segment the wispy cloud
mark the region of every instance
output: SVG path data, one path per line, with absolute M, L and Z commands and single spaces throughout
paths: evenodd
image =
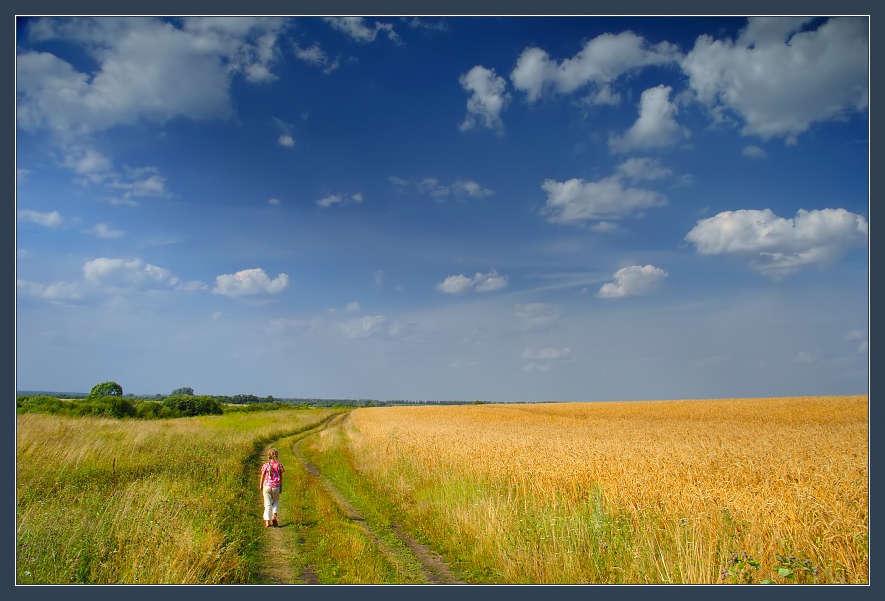
M 17 216 L 19 221 L 25 221 L 34 223 L 45 227 L 56 228 L 60 226 L 63 222 L 63 219 L 60 214 L 56 211 L 45 213 L 29 210 L 17 210 Z

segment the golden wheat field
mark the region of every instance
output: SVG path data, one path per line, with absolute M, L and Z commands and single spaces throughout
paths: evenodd
M 496 582 L 784 582 L 864 583 L 868 581 L 868 396 L 560 404 L 369 408 L 354 411 L 343 427 L 357 469 L 383 489 L 410 515 L 412 526 L 443 551 L 452 562 L 481 581 Z

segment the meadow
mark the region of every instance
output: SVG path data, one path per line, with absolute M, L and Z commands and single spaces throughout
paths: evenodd
M 263 525 L 256 500 L 258 453 L 265 443 L 303 431 L 339 410 L 279 410 L 173 419 L 142 420 L 26 414 L 17 417 L 17 583 L 244 583 L 254 578 L 260 558 L 259 537 Z
M 405 521 L 404 525 L 443 555 L 461 578 L 473 582 L 520 583 L 867 583 L 869 577 L 868 396 L 523 405 L 491 405 L 357 409 L 343 423 L 340 434 L 325 430 L 311 443 L 314 460 L 321 464 L 325 455 L 346 454 L 356 477 Z

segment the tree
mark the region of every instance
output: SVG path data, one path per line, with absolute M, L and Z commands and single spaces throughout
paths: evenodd
M 86 398 L 91 399 L 108 396 L 123 396 L 123 391 L 121 386 L 115 382 L 109 381 L 94 386 Z
M 171 395 L 187 395 L 192 396 L 194 395 L 194 391 L 192 387 L 181 387 L 183 388 L 178 388 L 172 391 Z

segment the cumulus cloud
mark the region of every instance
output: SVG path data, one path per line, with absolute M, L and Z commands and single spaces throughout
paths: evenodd
M 103 223 L 99 223 L 89 229 L 84 231 L 84 233 L 88 233 L 103 238 L 119 238 L 124 236 L 125 232 L 118 230 L 114 230 L 109 226 Z
M 616 220 L 632 215 L 641 215 L 645 209 L 668 205 L 667 197 L 658 192 L 646 189 L 625 186 L 620 173 L 594 182 L 589 182 L 576 178 L 563 182 L 552 180 L 545 180 L 541 188 L 549 194 L 545 205 L 540 213 L 547 216 L 547 221 L 561 224 L 578 223 L 589 220 Z
M 337 59 L 331 60 L 325 51 L 322 50 L 318 43 L 314 43 L 310 48 L 300 48 L 296 43 L 293 47 L 294 53 L 297 58 L 313 66 L 321 69 L 327 74 L 337 69 L 341 65 Z
M 676 61 L 680 57 L 677 47 L 666 42 L 651 46 L 644 38 L 627 31 L 617 34 L 603 34 L 586 42 L 582 50 L 574 56 L 557 63 L 542 49 L 535 47 L 525 48 L 510 76 L 515 88 L 524 92 L 529 102 L 536 102 L 545 92 L 568 94 L 586 86 L 594 86 L 597 91 L 592 101 L 597 104 L 613 104 L 619 101 L 608 85 L 624 74 L 650 65 L 662 65 Z
M 613 276 L 615 282 L 605 283 L 597 293 L 597 297 L 613 299 L 644 295 L 656 289 L 669 274 L 665 271 L 651 265 L 640 266 L 635 265 L 618 270 Z
M 814 19 L 799 17 L 751 17 L 737 40 L 714 40 L 710 35 L 702 35 L 696 41 L 693 49 L 682 62 L 682 68 L 689 77 L 689 84 L 700 102 L 704 103 L 718 121 L 727 121 L 733 114 L 743 122 L 741 133 L 766 139 L 782 137 L 792 143 L 814 123 L 843 118 L 853 113 L 866 112 L 868 104 L 868 67 L 869 37 L 867 20 L 863 18 L 830 18 L 814 29 L 804 30 Z
M 291 135 L 287 134 L 281 134 L 278 140 L 278 144 L 285 147 L 293 147 L 295 144 L 295 140 Z
M 611 152 L 622 153 L 637 150 L 666 147 L 678 143 L 687 132 L 676 123 L 674 116 L 677 111 L 676 104 L 669 101 L 669 95 L 672 90 L 669 86 L 660 85 L 646 90 L 642 94 L 639 107 L 639 117 L 632 127 L 621 136 L 614 135 L 610 137 L 608 142 Z
M 216 285 L 212 292 L 236 298 L 243 297 L 279 293 L 287 287 L 288 281 L 288 274 L 280 273 L 276 278 L 270 279 L 261 267 L 238 271 L 234 274 L 224 274 L 216 277 Z
M 17 210 L 17 220 L 31 222 L 46 227 L 58 227 L 62 224 L 63 220 L 60 214 L 56 211 L 45 213 L 29 210 Z
M 636 158 L 634 157 L 617 166 L 617 172 L 622 174 L 634 181 L 645 180 L 655 180 L 664 179 L 672 175 L 672 170 L 664 166 L 658 159 L 650 158 Z
M 64 139 L 96 133 L 118 125 L 147 121 L 162 124 L 179 117 L 198 120 L 230 117 L 232 113 L 230 98 L 231 75 L 240 72 L 249 82 L 260 83 L 275 79 L 270 70 L 276 59 L 275 42 L 283 24 L 282 18 L 187 18 L 174 22 L 153 18 L 132 18 L 45 18 L 34 21 L 27 34 L 34 41 L 58 40 L 79 45 L 98 65 L 94 72 L 86 73 L 48 52 L 24 51 L 17 56 L 17 114 L 19 126 L 28 131 L 47 130 Z
M 762 148 L 755 146 L 746 146 L 742 152 L 742 156 L 753 159 L 762 159 L 766 158 L 767 154 Z
M 501 113 L 512 98 L 506 90 L 506 82 L 503 78 L 496 75 L 495 71 L 478 65 L 459 77 L 459 82 L 464 90 L 470 94 L 467 103 L 467 115 L 459 127 L 462 132 L 473 128 L 477 125 L 493 130 L 502 135 L 504 130 Z
M 168 270 L 145 262 L 140 259 L 119 259 L 99 258 L 85 263 L 83 269 L 84 280 L 95 285 L 107 285 L 119 287 L 137 286 L 146 287 L 173 287 L 181 283 L 179 279 L 171 274 Z
M 805 266 L 830 262 L 840 258 L 851 246 L 865 246 L 868 241 L 868 223 L 864 217 L 841 209 L 799 210 L 795 218 L 787 219 L 776 216 L 770 209 L 726 211 L 701 221 L 684 237 L 702 254 L 736 254 L 752 257 L 751 267 L 764 275 L 779 279 Z
M 379 32 L 384 31 L 390 40 L 399 43 L 400 39 L 394 30 L 392 24 L 388 23 L 375 22 L 373 27 L 369 26 L 367 20 L 362 17 L 326 17 L 322 19 L 334 28 L 345 33 L 355 40 L 361 43 L 366 43 L 374 41 Z
M 472 288 L 478 292 L 487 292 L 501 289 L 507 286 L 508 278 L 506 275 L 499 275 L 494 269 L 486 274 L 478 273 L 472 278 L 468 278 L 463 275 L 458 275 L 448 276 L 444 281 L 437 285 L 437 290 L 450 294 L 461 294 Z

